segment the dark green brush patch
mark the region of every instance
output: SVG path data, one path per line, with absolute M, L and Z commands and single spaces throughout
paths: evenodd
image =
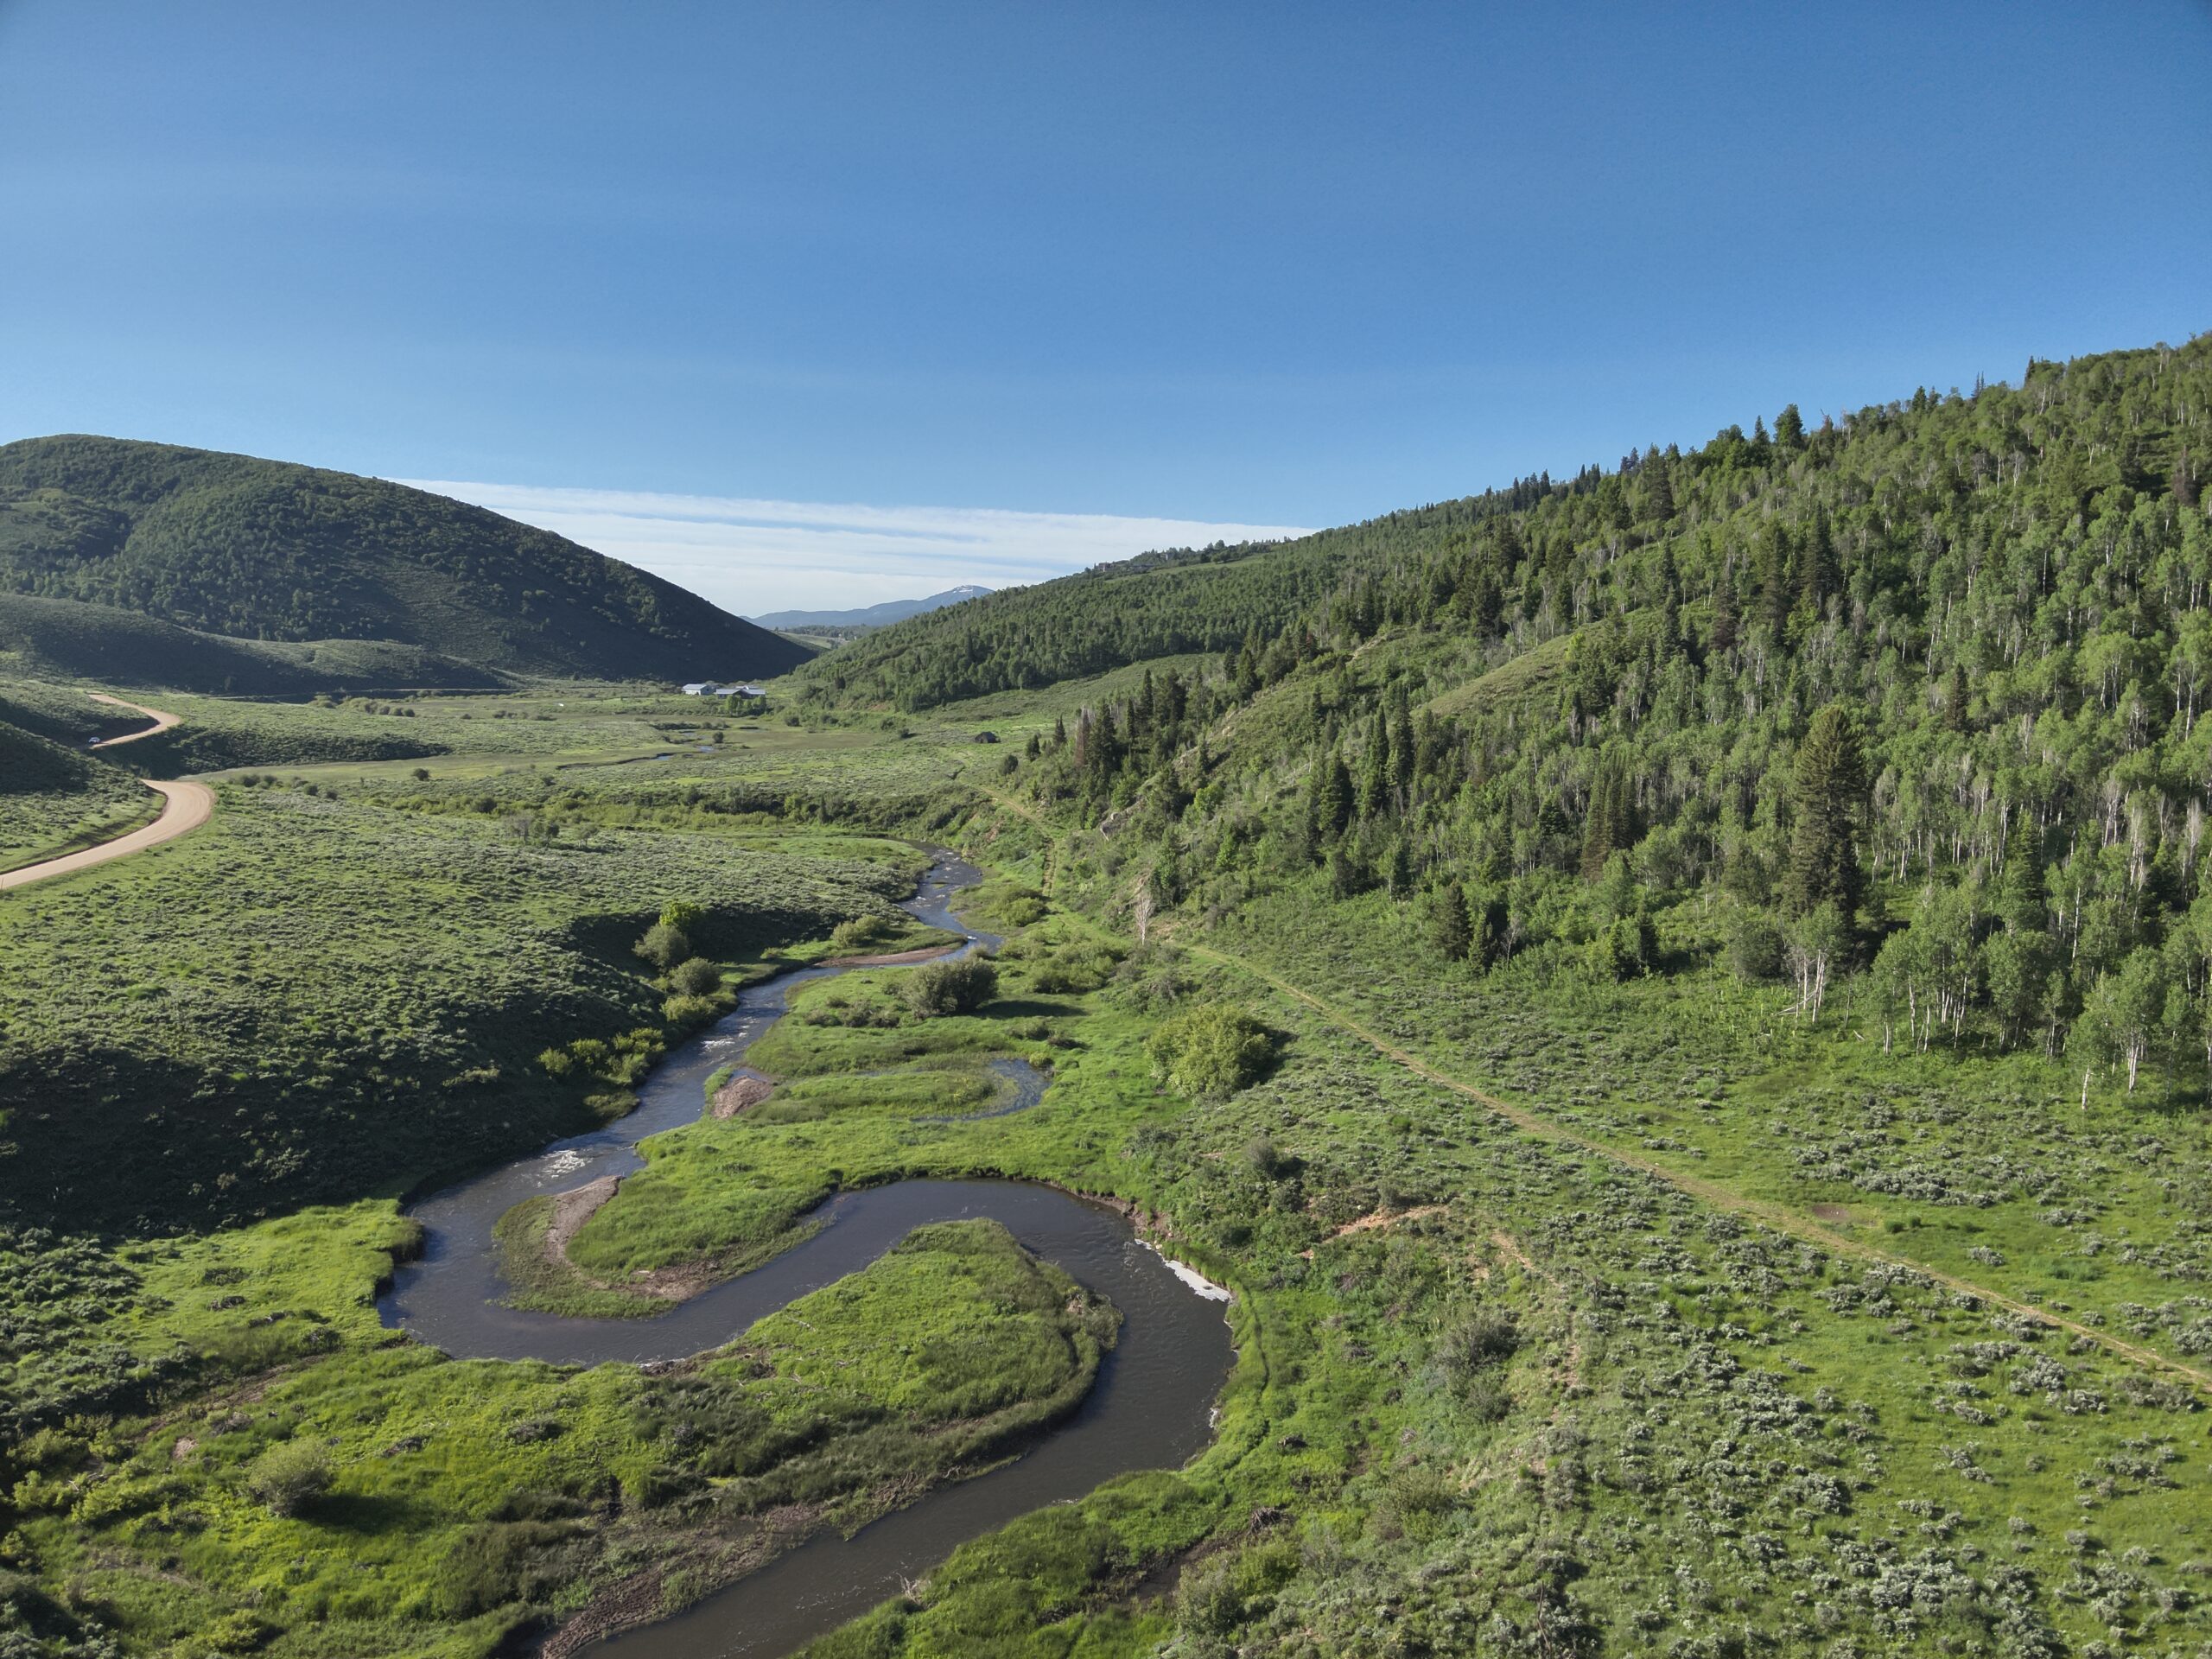
M 346 688 L 402 687 L 490 690 L 507 684 L 503 675 L 446 658 L 424 647 L 372 640 L 322 639 L 296 642 L 257 638 L 239 639 L 182 627 L 161 618 L 110 605 L 18 593 L 0 593 L 0 664 L 16 671 L 120 684 L 173 688 L 217 696 L 298 697 Z

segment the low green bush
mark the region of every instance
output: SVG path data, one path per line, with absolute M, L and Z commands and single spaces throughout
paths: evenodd
M 881 943 L 887 934 L 887 929 L 881 918 L 873 916 L 861 916 L 839 923 L 832 931 L 830 938 L 832 946 L 839 953 L 853 953 L 864 951 Z
M 1275 1056 L 1275 1039 L 1268 1028 L 1239 1007 L 1210 1003 L 1175 1015 L 1163 1024 L 1149 1043 L 1149 1051 L 1165 1079 L 1185 1094 L 1198 1098 L 1223 1098 L 1250 1085 L 1264 1075 Z
M 1783 942 L 1779 930 L 1770 918 L 1756 912 L 1747 912 L 1739 918 L 1730 937 L 1727 953 L 1730 968 L 1738 979 L 1749 982 L 1769 982 L 1779 976 L 1783 963 Z
M 685 996 L 702 997 L 720 988 L 723 981 L 721 971 L 715 963 L 702 957 L 693 957 L 678 963 L 670 975 L 670 983 L 673 990 Z
M 998 975 L 995 964 L 978 956 L 931 963 L 916 969 L 901 984 L 901 993 L 912 1012 L 924 1019 L 970 1013 L 992 1000 L 997 993 Z
M 300 1514 L 328 1490 L 333 1478 L 328 1455 L 321 1446 L 311 1440 L 294 1440 L 279 1443 L 257 1457 L 248 1469 L 245 1481 L 249 1492 L 274 1515 L 286 1518 Z
M 636 955 L 664 971 L 691 955 L 691 944 L 683 931 L 664 920 L 648 929 L 633 947 Z

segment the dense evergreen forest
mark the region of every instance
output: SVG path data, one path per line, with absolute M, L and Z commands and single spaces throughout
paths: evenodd
M 446 498 L 368 478 L 242 456 L 97 437 L 65 435 L 0 446 L 0 591 L 143 613 L 203 633 L 258 641 L 386 641 L 443 656 L 426 683 L 455 683 L 451 662 L 519 674 L 667 680 L 777 674 L 805 659 L 806 649 L 728 613 L 671 583 L 549 533 Z
M 1143 854 L 1141 904 L 1217 906 L 1316 868 L 1340 895 L 1381 886 L 1425 912 L 1435 950 L 1478 970 L 1529 950 L 1606 977 L 1666 971 L 1720 953 L 1746 978 L 1787 977 L 1813 1020 L 1842 978 L 1886 1046 L 2037 1046 L 2137 1083 L 2150 1062 L 2212 1064 L 2212 896 L 2203 868 L 2212 731 L 2201 728 L 2212 666 L 2212 533 L 2202 480 L 2212 465 L 2212 337 L 2186 345 L 2029 365 L 2019 384 L 1933 393 L 1810 424 L 1794 406 L 1691 448 L 1659 445 L 1560 483 L 1548 478 L 1286 545 L 1084 575 L 900 626 L 809 670 L 856 696 L 891 671 L 915 687 L 970 692 L 1110 665 L 1123 655 L 1216 647 L 1241 611 L 1251 624 L 1202 672 L 1149 675 L 1138 693 L 1085 709 L 1031 757 L 1037 795 L 1071 802 Z

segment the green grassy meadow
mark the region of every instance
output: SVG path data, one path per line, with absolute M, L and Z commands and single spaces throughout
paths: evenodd
M 567 1311 L 637 1313 L 639 1272 L 733 1273 L 798 1238 L 823 1194 L 912 1176 L 1017 1175 L 1127 1200 L 1151 1237 L 1233 1290 L 1237 1353 L 1213 1445 L 1186 1468 L 1130 1476 L 963 1546 L 909 1594 L 814 1646 L 831 1656 L 1986 1653 L 2195 1655 L 2212 1639 L 2212 1458 L 2202 1382 L 2102 1344 L 2105 1336 L 2199 1368 L 2210 1340 L 2204 1118 L 2190 1096 L 2093 1090 L 2036 1055 L 1886 1055 L 1840 992 L 1815 1026 L 1717 967 L 1600 984 L 1540 953 L 1482 975 L 1438 967 L 1417 912 L 1223 861 L 1236 901 L 1141 913 L 1128 840 L 1063 817 L 1004 764 L 1096 692 L 995 695 L 956 709 L 747 720 L 608 687 L 406 700 L 417 713 L 188 699 L 175 762 L 219 761 L 214 821 L 156 852 L 0 898 L 0 1364 L 7 1367 L 0 1653 L 495 1656 L 553 1630 L 680 1606 L 820 1528 L 845 1528 L 1011 1452 L 1081 1400 L 1114 1336 L 1114 1316 L 988 1223 L 922 1230 L 868 1269 L 667 1370 L 449 1360 L 378 1324 L 374 1289 L 414 1243 L 402 1198 L 619 1112 L 645 1066 L 753 976 L 830 955 L 838 923 L 891 912 L 938 840 L 989 870 L 963 918 L 1004 936 L 995 995 L 970 1013 L 923 1015 L 889 966 L 805 986 L 748 1061 L 775 1081 L 768 1101 L 670 1131 L 568 1245 L 574 1274 L 517 1274 L 518 1299 Z M 1151 1040 L 1179 1011 L 1241 1007 L 1270 1033 L 1258 1075 L 1192 1098 L 1165 1082 Z M 632 945 L 674 903 L 726 989 L 690 1001 Z M 1001 1097 L 988 1060 L 1011 1056 L 1050 1077 L 1033 1110 L 951 1122 Z M 1380 1051 L 1347 1022 L 1551 1127 L 1536 1134 Z M 543 1211 L 510 1215 L 513 1259 L 542 1262 Z M 2024 1315 L 1959 1281 L 2080 1322 L 2081 1332 Z

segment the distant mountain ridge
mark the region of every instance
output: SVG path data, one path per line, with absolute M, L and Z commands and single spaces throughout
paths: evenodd
M 196 635 L 281 646 L 345 643 L 380 647 L 349 668 L 389 675 L 417 664 L 429 683 L 453 683 L 477 674 L 655 681 L 768 678 L 804 661 L 808 651 L 669 582 L 557 536 L 469 505 L 377 479 L 235 454 L 98 436 L 65 435 L 0 445 L 0 594 L 136 613 Z M 39 614 L 42 637 L 98 637 L 99 614 L 86 613 L 63 631 L 52 610 Z M 295 671 L 322 653 L 280 651 Z
M 765 628 L 781 629 L 815 627 L 880 627 L 990 594 L 993 590 L 976 584 L 963 584 L 925 598 L 887 602 L 852 610 L 786 611 L 751 617 L 750 620 Z

